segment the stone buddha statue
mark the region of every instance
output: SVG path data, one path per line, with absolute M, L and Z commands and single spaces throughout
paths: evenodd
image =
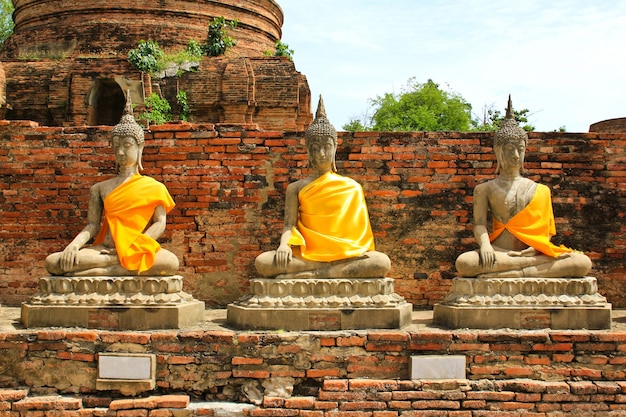
M 456 268 L 461 277 L 540 277 L 544 278 L 583 277 L 590 271 L 592 264 L 587 256 L 562 245 L 556 246 L 550 240 L 556 233 L 550 190 L 547 186 L 535 182 L 522 176 L 524 160 L 528 137 L 526 132 L 518 126 L 513 114 L 512 104 L 509 96 L 508 108 L 500 129 L 494 135 L 494 149 L 497 159 L 496 178 L 476 186 L 474 192 L 473 216 L 474 220 L 474 234 L 480 249 L 462 254 L 456 259 Z M 489 213 L 493 219 L 493 231 L 488 233 L 487 222 Z
M 134 119 L 130 100 L 126 105 L 125 114 L 111 132 L 113 147 L 117 170 L 117 176 L 93 185 L 90 190 L 87 224 L 84 228 L 63 251 L 49 255 L 46 260 L 46 268 L 51 275 L 82 276 L 113 276 L 144 275 L 161 276 L 172 275 L 178 270 L 179 262 L 176 256 L 160 246 L 157 240 L 165 230 L 167 213 L 174 207 L 174 202 L 165 186 L 152 178 L 140 175 L 142 154 L 144 146 L 144 130 Z M 93 239 L 93 245 L 86 246 Z
M 263 276 L 288 279 L 299 278 L 383 278 L 390 269 L 390 261 L 387 255 L 376 251 L 367 208 L 362 188 L 355 180 L 336 174 L 335 155 L 337 147 L 337 132 L 327 118 L 323 102 L 320 96 L 316 117 L 305 133 L 309 167 L 311 171 L 310 176 L 287 185 L 285 201 L 284 224 L 278 249 L 260 254 L 255 261 L 256 270 Z

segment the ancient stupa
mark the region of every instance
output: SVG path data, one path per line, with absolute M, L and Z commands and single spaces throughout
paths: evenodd
M 306 77 L 297 71 L 292 61 L 284 57 L 265 56 L 266 51 L 274 51 L 276 41 L 280 39 L 284 13 L 274 0 L 242 2 L 232 0 L 198 1 L 132 1 L 52 2 L 40 0 L 14 0 L 14 32 L 0 53 L 0 117 L 10 120 L 31 120 L 47 126 L 114 125 L 120 120 L 125 102 L 124 92 L 130 90 L 134 104 L 141 106 L 152 91 L 157 91 L 171 103 L 175 103 L 177 91 L 185 90 L 191 110 L 189 120 L 196 123 L 256 124 L 260 129 L 302 131 L 311 122 L 310 93 Z M 191 39 L 203 43 L 207 38 L 209 22 L 220 17 L 239 22 L 229 35 L 238 42 L 225 56 L 204 58 L 195 64 L 194 71 L 179 71 L 169 75 L 143 74 L 128 63 L 126 54 L 142 40 L 155 40 L 165 52 L 183 50 Z

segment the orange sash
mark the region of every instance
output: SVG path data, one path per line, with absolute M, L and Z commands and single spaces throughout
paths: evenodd
M 542 184 L 538 184 L 534 195 L 530 203 L 522 210 L 510 219 L 506 225 L 494 218 L 493 221 L 493 231 L 490 235 L 490 240 L 493 241 L 506 229 L 514 236 L 527 245 L 544 254 L 549 256 L 556 257 L 563 253 L 570 252 L 573 250 L 562 245 L 558 246 L 554 245 L 550 240 L 556 233 L 553 211 L 550 193 L 550 189 L 546 186 Z
M 374 250 L 374 240 L 364 195 L 361 187 L 355 180 L 330 172 L 323 175 L 300 190 L 298 197 L 299 201 L 299 213 L 297 226 L 293 228 L 289 244 L 299 246 L 303 257 L 308 260 L 329 262 L 359 256 L 370 250 Z
M 161 203 L 167 212 L 171 211 L 175 204 L 166 187 L 161 183 L 151 178 L 137 174 L 110 192 L 104 201 L 104 214 L 105 220 L 98 235 L 93 244 L 102 243 L 107 230 L 110 230 L 121 265 L 128 270 L 142 272 L 151 268 L 154 263 L 156 252 L 161 249 L 159 243 L 143 233 L 153 217 L 155 208 Z

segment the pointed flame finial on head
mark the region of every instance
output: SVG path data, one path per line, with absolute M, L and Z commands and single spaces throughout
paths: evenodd
M 500 146 L 506 142 L 513 140 L 519 140 L 527 142 L 528 138 L 527 132 L 522 128 L 519 125 L 515 117 L 512 102 L 511 95 L 509 95 L 505 118 L 501 121 L 500 128 L 495 132 L 494 139 L 494 146 Z
M 127 90 L 126 95 L 126 101 L 124 110 L 123 115 L 129 115 L 134 117 L 133 114 L 132 101 L 131 97 L 130 90 Z
M 305 138 L 307 139 L 313 137 L 331 137 L 336 144 L 337 137 L 337 133 L 335 129 L 326 116 L 326 112 L 323 100 L 321 94 L 320 95 L 316 115 L 314 120 L 305 132 Z
M 511 95 L 509 93 L 508 101 L 505 118 L 511 119 L 515 119 L 512 103 Z
M 318 102 L 318 106 L 316 112 L 316 119 L 319 118 L 327 118 L 326 112 L 323 100 L 322 95 L 320 94 Z

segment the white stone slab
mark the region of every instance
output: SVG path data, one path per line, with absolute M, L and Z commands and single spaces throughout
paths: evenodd
M 429 355 L 425 356 L 411 356 L 410 367 L 410 373 L 411 379 L 466 379 L 466 357 L 458 355 Z
M 104 379 L 139 380 L 149 380 L 154 377 L 153 372 L 155 360 L 155 355 L 129 354 L 111 354 L 99 353 L 98 366 L 99 378 Z

